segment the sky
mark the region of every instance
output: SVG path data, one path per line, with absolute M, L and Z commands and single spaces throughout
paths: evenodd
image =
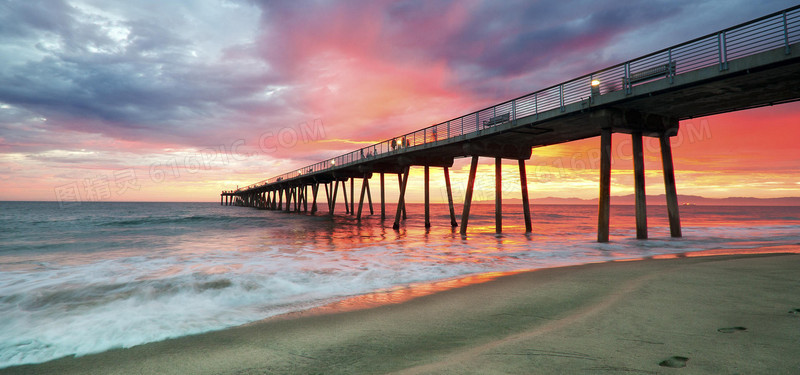
M 794 5 L 794 1 L 765 0 L 613 1 L 282 1 L 228 0 L 123 1 L 7 0 L 0 3 L 0 200 L 41 200 L 79 203 L 97 201 L 217 201 L 220 191 L 243 186 L 421 128 Z M 800 118 L 800 102 L 683 121 L 680 134 L 672 140 L 678 192 L 715 198 L 737 196 L 767 197 L 800 196 L 800 148 L 796 147 Z M 597 138 L 536 149 L 527 164 L 530 196 L 595 198 L 598 193 Z M 629 136 L 614 134 L 612 196 L 633 192 Z M 657 142 L 648 139 L 645 150 L 648 194 L 664 193 Z M 482 160 L 475 199 L 493 197 L 493 160 Z M 458 199 L 466 183 L 468 160 L 460 159 L 451 170 Z M 513 198 L 519 191 L 515 162 L 503 167 L 508 182 L 502 188 Z M 413 169 L 408 200 L 422 200 L 421 169 Z M 434 167 L 433 202 L 444 201 L 443 181 Z

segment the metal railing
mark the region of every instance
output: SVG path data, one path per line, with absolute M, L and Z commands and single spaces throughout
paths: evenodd
M 728 61 L 782 47 L 789 54 L 790 45 L 800 41 L 800 5 L 790 8 L 627 61 L 481 110 L 384 141 L 240 188 L 234 192 L 243 191 L 312 174 L 326 171 L 384 157 L 459 141 L 481 135 L 481 131 L 500 124 L 498 119 L 505 120 L 504 116 L 508 116 L 508 123 L 524 117 L 533 116 L 556 109 L 564 112 L 566 106 L 596 95 L 623 90 L 630 95 L 634 86 L 659 79 L 672 79 L 676 75 L 716 65 L 723 71 L 728 68 Z

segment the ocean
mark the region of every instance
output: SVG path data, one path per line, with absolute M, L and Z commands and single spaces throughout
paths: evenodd
M 474 205 L 467 238 L 451 227 L 447 205 L 432 206 L 432 229 L 423 228 L 423 205 L 408 204 L 408 217 L 399 231 L 392 230 L 393 206 L 389 205 L 387 222 L 381 223 L 378 212 L 359 223 L 340 206 L 336 217 L 268 211 L 208 203 L 85 203 L 62 209 L 56 202 L 0 202 L 0 368 L 104 351 L 240 325 L 283 314 L 330 304 L 353 296 L 399 290 L 481 274 L 650 257 L 717 249 L 742 249 L 797 244 L 800 239 L 800 207 L 753 207 L 681 206 L 684 238 L 670 239 L 665 206 L 648 206 L 650 240 L 635 240 L 634 206 L 612 206 L 611 243 L 596 243 L 596 206 L 532 206 L 534 233 L 525 235 L 520 205 L 504 205 L 503 234 L 494 234 L 494 205 Z

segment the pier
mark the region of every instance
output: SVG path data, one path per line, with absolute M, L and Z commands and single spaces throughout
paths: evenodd
M 525 161 L 530 159 L 536 148 L 599 136 L 601 149 L 597 241 L 609 242 L 612 135 L 628 136 L 632 139 L 637 239 L 648 237 L 643 149 L 643 137 L 654 137 L 659 139 L 671 237 L 681 237 L 681 226 L 670 139 L 678 133 L 680 120 L 790 102 L 800 100 L 800 6 L 796 6 L 673 46 L 486 108 L 252 184 L 241 188 L 220 193 L 221 204 L 254 207 L 264 209 L 317 213 L 320 186 L 325 192 L 329 215 L 334 215 L 341 194 L 345 213 L 360 221 L 364 212 L 365 198 L 370 214 L 374 214 L 370 182 L 376 174 L 379 178 L 380 218 L 386 220 L 385 175 L 397 175 L 400 192 L 392 226 L 397 230 L 406 216 L 405 195 L 411 166 L 424 167 L 424 225 L 430 228 L 430 172 L 441 169 L 446 187 L 451 225 L 467 235 L 475 180 L 480 157 L 493 159 L 495 166 L 495 204 L 496 232 L 502 231 L 501 163 L 506 158 L 518 163 L 526 232 L 532 232 L 532 228 Z M 468 182 L 459 223 L 456 216 L 449 172 L 456 158 L 471 158 Z M 361 180 L 360 197 L 356 199 L 355 180 Z

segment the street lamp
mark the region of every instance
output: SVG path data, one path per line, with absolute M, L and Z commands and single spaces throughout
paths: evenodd
M 591 95 L 594 96 L 600 95 L 600 81 L 596 79 L 592 79 L 594 80 L 591 80 Z

